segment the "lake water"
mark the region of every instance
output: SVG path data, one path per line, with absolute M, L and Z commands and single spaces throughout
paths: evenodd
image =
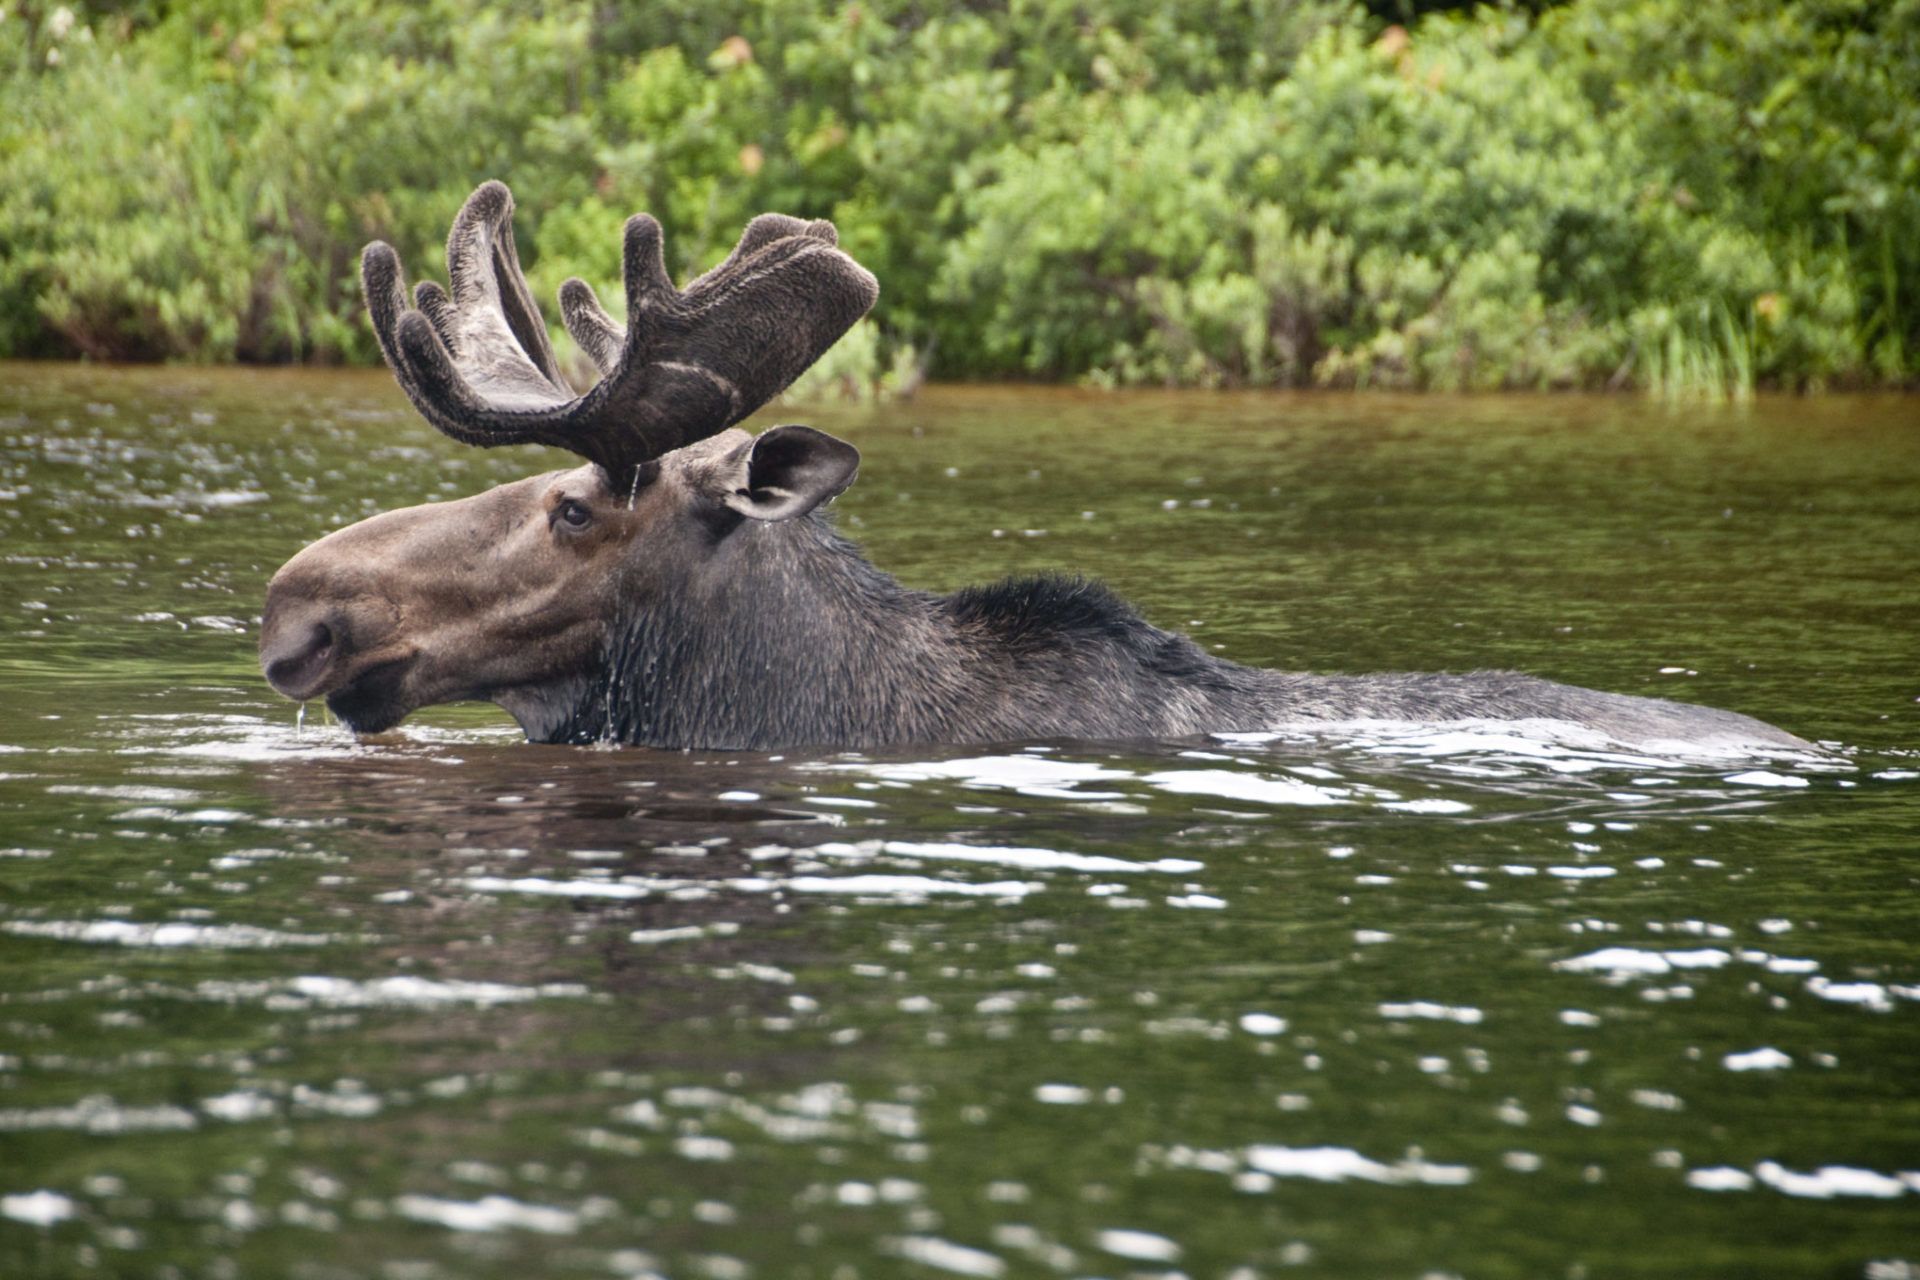
M 416 421 L 384 374 L 0 369 L 0 1276 L 369 1277 L 1288 1277 L 1920 1277 L 1920 411 L 1911 399 L 1765 400 L 1747 409 L 1667 409 L 1644 399 L 1099 395 L 1026 389 L 937 390 L 898 408 L 786 414 L 847 435 L 866 458 L 839 518 L 885 568 L 929 588 L 1050 566 L 1102 576 L 1159 621 L 1251 664 L 1330 670 L 1515 668 L 1595 687 L 1698 701 L 1753 714 L 1835 748 L 1804 760 L 1676 760 L 1485 732 L 1385 729 L 1334 736 L 748 756 L 530 746 L 491 708 L 442 708 L 366 744 L 272 696 L 256 670 L 253 633 L 267 576 L 302 545 L 351 519 L 561 465 L 530 452 L 464 450 Z

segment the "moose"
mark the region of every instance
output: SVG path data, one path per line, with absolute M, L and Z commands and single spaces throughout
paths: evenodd
M 604 311 L 590 285 L 571 278 L 558 293 L 564 327 L 603 376 L 583 395 L 568 386 L 517 260 L 508 187 L 489 181 L 471 194 L 453 223 L 447 246 L 449 288 L 422 281 L 409 308 L 398 254 L 377 240 L 362 255 L 362 276 L 373 332 L 401 388 L 429 423 L 460 442 L 487 447 L 536 442 L 574 452 L 586 465 L 502 485 L 475 496 L 383 513 L 330 534 L 296 554 L 269 583 L 259 654 L 270 686 L 294 701 L 321 698 L 352 732 L 377 734 L 429 704 L 487 699 L 507 710 L 532 741 L 703 749 L 870 748 L 1051 738 L 1164 739 L 1352 720 L 1440 721 L 1535 719 L 1571 723 L 1630 744 L 1673 742 L 1759 749 L 1804 747 L 1802 740 L 1744 715 L 1663 700 L 1598 692 L 1513 673 L 1320 675 L 1248 668 L 1209 654 L 1186 637 L 1156 628 L 1100 584 L 1069 576 L 1019 577 L 942 596 L 909 588 L 871 564 L 820 510 L 855 480 L 860 455 L 852 445 L 809 427 L 783 424 L 752 435 L 735 425 L 787 387 L 877 301 L 877 281 L 841 249 L 832 223 L 767 214 L 754 218 L 723 262 L 678 290 L 665 269 L 661 225 L 645 213 L 627 220 L 622 238 L 626 325 Z

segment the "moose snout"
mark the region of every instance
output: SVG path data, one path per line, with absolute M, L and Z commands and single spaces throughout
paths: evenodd
M 344 620 L 338 612 L 319 602 L 295 600 L 276 608 L 270 606 L 263 621 L 259 649 L 262 669 L 270 685 L 284 696 L 297 701 L 309 699 L 321 690 L 326 678 L 346 649 Z

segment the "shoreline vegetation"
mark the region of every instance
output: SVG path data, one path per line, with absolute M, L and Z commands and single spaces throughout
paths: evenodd
M 682 278 L 721 257 L 748 218 L 766 209 L 835 220 L 845 246 L 882 280 L 881 304 L 795 388 L 798 396 L 906 394 L 924 378 L 1153 386 L 1458 390 L 1634 388 L 1673 396 L 1742 397 L 1757 389 L 1913 388 L 1920 373 L 1920 0 L 1573 0 L 1514 8 L 1295 0 L 1036 0 L 942 6 L 907 0 L 726 0 L 622 6 L 240 0 L 3 6 L 0 19 L 0 356 L 212 363 L 377 363 L 356 282 L 359 247 L 377 237 L 396 244 L 414 277 L 439 276 L 446 222 L 478 181 L 501 176 L 515 188 L 521 257 L 552 322 L 559 281 L 582 275 L 617 312 L 621 221 L 642 209 L 663 221 L 671 269 Z

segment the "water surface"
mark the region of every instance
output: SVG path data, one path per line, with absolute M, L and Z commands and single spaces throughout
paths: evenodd
M 264 581 L 300 545 L 356 517 L 566 464 L 562 455 L 464 450 L 415 421 L 384 374 L 221 373 L 0 366 L 0 1275 L 359 1277 L 1426 1276 L 1915 1276 L 1920 1265 L 1920 953 L 1915 835 L 1919 829 L 1920 417 L 1905 399 L 1765 400 L 1748 410 L 1667 410 L 1640 399 L 1209 396 L 941 389 L 903 407 L 800 415 L 859 444 L 864 474 L 837 511 L 882 566 L 929 588 L 1046 567 L 1103 576 L 1150 615 L 1243 662 L 1324 670 L 1504 668 L 1739 709 L 1834 747 L 1824 758 L 1674 760 L 1501 733 L 1387 727 L 1328 736 L 759 756 L 531 747 L 491 708 L 442 708 L 366 744 L 272 696 L 252 658 Z

